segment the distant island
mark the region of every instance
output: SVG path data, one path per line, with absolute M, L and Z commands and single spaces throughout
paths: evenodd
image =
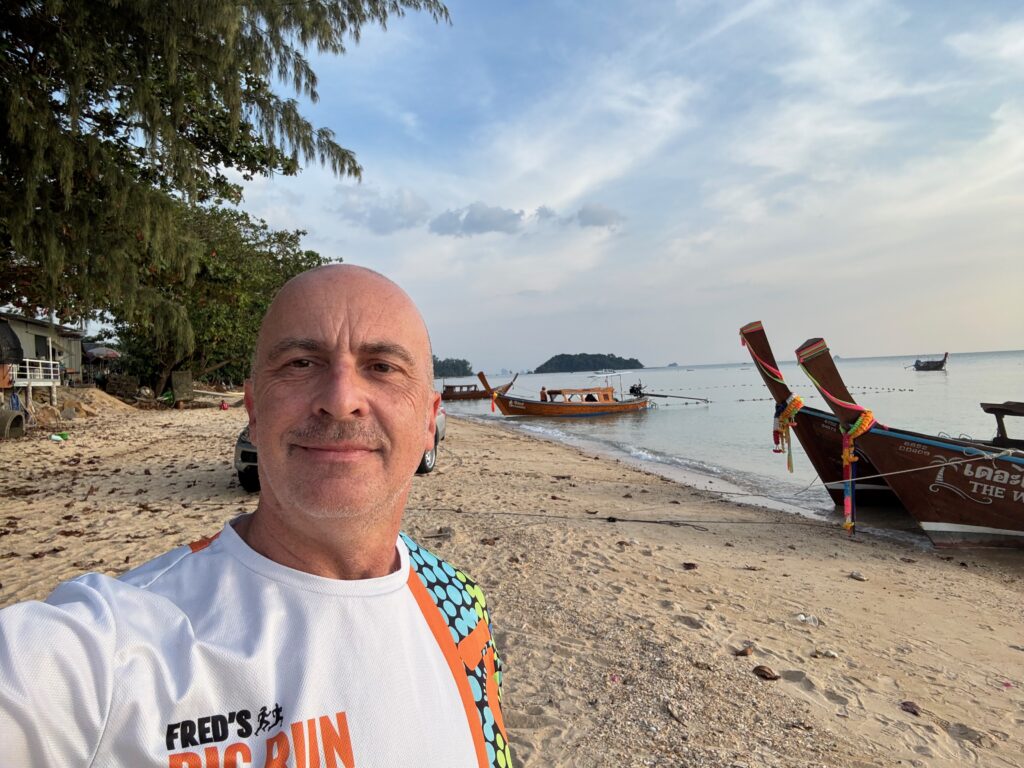
M 453 358 L 440 359 L 435 356 L 433 358 L 434 376 L 437 378 L 471 376 L 473 371 L 469 361 L 463 359 Z
M 680 365 L 676 362 L 670 362 L 667 367 L 677 367 Z
M 593 354 L 581 353 L 579 354 L 560 354 L 554 356 L 535 369 L 535 373 L 552 373 L 593 371 L 607 369 L 641 369 L 645 366 L 636 358 L 623 358 L 610 354 Z

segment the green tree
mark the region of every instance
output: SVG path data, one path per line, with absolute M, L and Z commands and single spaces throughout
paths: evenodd
M 317 79 L 304 54 L 310 49 L 340 55 L 366 24 L 381 24 L 410 10 L 426 11 L 437 21 L 448 21 L 447 8 L 438 0 L 7 0 L 0 5 L 0 299 L 33 314 L 52 309 L 64 323 L 116 305 L 127 319 L 156 314 L 186 337 L 182 313 L 148 279 L 155 272 L 186 276 L 197 273 L 201 251 L 196 240 L 175 229 L 178 202 L 238 201 L 241 189 L 227 179 L 226 168 L 245 176 L 297 173 L 300 161 L 322 163 L 340 175 L 360 176 L 361 169 L 352 152 L 340 146 L 329 129 L 312 126 L 301 114 L 296 100 L 274 92 L 276 82 L 315 102 Z
M 452 358 L 440 359 L 435 356 L 433 358 L 434 375 L 436 378 L 469 376 L 473 373 L 471 365 L 469 361 L 462 359 Z
M 238 383 L 247 375 L 261 318 L 277 290 L 291 277 L 328 261 L 315 252 L 301 248 L 302 231 L 278 231 L 238 210 L 223 208 L 180 208 L 177 224 L 201 245 L 195 274 L 184 275 L 172 269 L 151 271 L 146 278 L 146 288 L 160 291 L 168 300 L 164 306 L 180 308 L 180 316 L 168 318 L 159 313 L 137 316 L 131 320 L 119 320 L 115 325 L 126 367 L 162 393 L 172 370 L 190 369 L 197 380 L 211 376 Z

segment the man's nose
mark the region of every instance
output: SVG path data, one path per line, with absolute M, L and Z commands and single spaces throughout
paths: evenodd
M 317 413 L 331 416 L 338 419 L 354 416 L 364 416 L 368 412 L 367 383 L 357 366 L 344 363 L 338 363 L 328 367 L 317 390 L 314 406 Z

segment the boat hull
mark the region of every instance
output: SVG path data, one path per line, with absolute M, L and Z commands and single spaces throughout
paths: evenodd
M 977 444 L 945 439 L 877 426 L 857 439 L 857 446 L 887 477 L 889 483 L 906 508 L 937 547 L 989 546 L 994 547 L 1024 547 L 1024 453 Z
M 442 400 L 447 402 L 454 401 L 481 400 L 489 398 L 488 392 L 481 390 L 476 391 L 456 393 L 446 393 L 442 392 Z
M 495 395 L 495 401 L 500 411 L 507 416 L 583 417 L 643 411 L 650 407 L 650 400 L 642 398 L 611 402 L 547 402 L 514 397 L 506 395 Z
M 907 510 L 937 547 L 995 546 L 1024 547 L 1024 451 L 983 442 L 933 436 L 884 426 L 876 422 L 868 430 L 854 439 L 857 452 L 866 456 L 881 473 Z M 796 351 L 798 360 L 842 424 L 851 425 L 864 415 L 860 407 L 854 404 L 823 339 L 810 339 Z
M 476 389 L 469 391 L 460 392 L 447 390 L 447 387 L 442 390 L 441 397 L 443 401 L 457 401 L 480 400 L 490 399 L 491 395 L 486 389 Z M 495 388 L 494 391 L 503 394 L 507 393 L 516 379 L 515 378 L 505 384 Z
M 842 440 L 839 430 L 839 420 L 833 415 L 817 409 L 805 406 L 796 414 L 794 431 L 808 458 L 836 506 L 842 506 L 844 497 L 842 454 Z M 885 479 L 877 476 L 882 473 L 862 451 L 858 450 L 857 476 L 854 480 L 854 492 L 857 505 L 877 507 L 902 506 L 901 502 Z

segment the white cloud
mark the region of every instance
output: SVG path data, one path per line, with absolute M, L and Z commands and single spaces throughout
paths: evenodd
M 531 209 L 542 201 L 559 208 L 567 208 L 627 174 L 660 151 L 668 143 L 676 139 L 692 122 L 686 111 L 698 88 L 687 78 L 665 71 L 646 72 L 626 55 L 586 63 L 565 76 L 526 112 L 495 123 L 487 132 L 494 138 L 475 152 L 472 163 L 488 171 L 474 180 L 488 198 L 507 197 Z
M 793 53 L 791 59 L 774 65 L 773 70 L 788 86 L 809 88 L 820 97 L 846 104 L 862 105 L 937 92 L 948 86 L 942 79 L 915 81 L 895 70 L 904 53 L 899 45 L 884 41 L 890 39 L 879 31 L 888 32 L 907 21 L 906 13 L 893 4 L 881 2 L 860 3 L 803 3 L 792 13 L 773 17 L 772 30 L 786 38 Z
M 360 185 L 344 185 L 337 187 L 336 192 L 339 199 L 336 210 L 346 219 L 364 226 L 377 235 L 389 235 L 399 230 L 415 227 L 424 223 L 429 217 L 430 205 L 411 190 L 400 188 L 384 194 L 375 187 Z
M 773 9 L 777 4 L 777 0 L 752 0 L 726 14 L 722 19 L 700 34 L 692 41 L 686 45 L 686 49 L 697 47 L 717 38 L 741 24 L 765 12 Z
M 481 202 L 476 202 L 462 209 L 445 211 L 430 222 L 430 231 L 435 234 L 462 237 L 495 232 L 510 234 L 518 232 L 521 228 L 524 216 L 523 211 L 516 211 L 487 205 Z
M 949 37 L 947 42 L 956 52 L 965 57 L 1001 67 L 1008 64 L 1013 68 L 1008 74 L 1018 77 L 1024 74 L 1024 19 L 990 26 L 982 30 L 962 33 Z
M 873 119 L 854 109 L 832 102 L 807 100 L 781 103 L 763 117 L 753 115 L 745 122 L 748 128 L 743 139 L 738 141 L 733 155 L 736 160 L 783 174 L 799 174 L 811 179 L 839 179 L 856 166 L 858 157 L 882 144 L 892 129 L 879 120 Z

